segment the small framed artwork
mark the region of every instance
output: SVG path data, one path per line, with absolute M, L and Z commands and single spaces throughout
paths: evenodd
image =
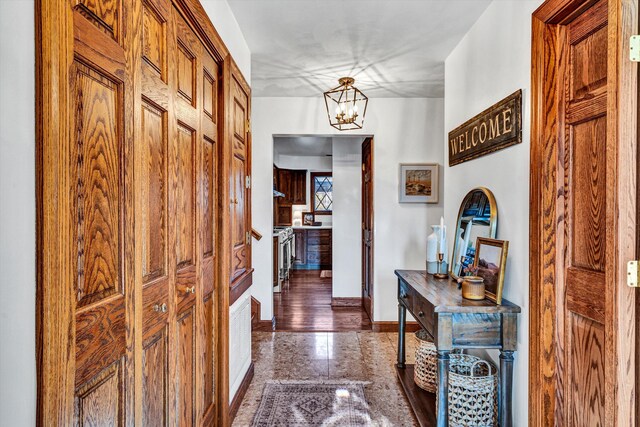
M 399 203 L 438 203 L 438 193 L 439 189 L 438 172 L 438 164 L 400 164 L 400 176 L 399 199 Z
M 474 267 L 477 267 L 477 275 L 484 279 L 486 298 L 500 305 L 501 303 L 504 284 L 504 276 L 508 250 L 508 241 L 478 237 L 476 243 L 476 250 L 474 262 Z
M 315 218 L 314 213 L 310 212 L 302 212 L 302 224 L 310 226 L 314 224 L 315 220 Z

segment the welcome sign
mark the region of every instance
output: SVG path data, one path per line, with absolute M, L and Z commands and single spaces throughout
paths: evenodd
M 449 166 L 453 166 L 485 155 L 522 142 L 522 90 L 519 90 L 482 112 L 449 133 L 448 137 L 449 147 Z

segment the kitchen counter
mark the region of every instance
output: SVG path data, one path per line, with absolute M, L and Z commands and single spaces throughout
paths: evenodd
M 332 229 L 332 225 L 313 226 L 310 226 L 306 225 L 304 226 L 295 226 L 291 227 L 295 230 L 300 229 Z

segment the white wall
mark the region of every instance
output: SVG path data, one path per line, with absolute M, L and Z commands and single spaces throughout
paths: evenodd
M 310 188 L 310 172 L 331 172 L 333 167 L 332 157 L 324 156 L 304 156 L 290 155 L 274 153 L 274 164 L 280 168 L 287 169 L 307 169 L 305 190 L 307 205 L 293 205 L 292 208 L 294 222 L 298 218 L 301 222 L 302 212 L 307 212 L 311 211 L 311 202 L 313 199 Z M 317 215 L 314 219 L 318 222 L 322 222 L 323 225 L 330 225 L 332 222 L 332 215 Z
M 332 260 L 332 297 L 361 297 L 361 217 L 361 207 L 362 193 L 361 182 L 362 146 L 363 138 L 335 137 L 333 141 L 333 199 Z
M 0 419 L 3 425 L 26 426 L 35 425 L 36 407 L 35 303 L 35 100 L 35 37 L 34 2 L 30 0 L 0 0 L 0 7 L 0 343 Z M 247 80 L 251 79 L 250 52 L 226 0 L 208 0 L 203 3 L 213 22 Z
M 225 44 L 248 83 L 251 84 L 251 53 L 245 39 L 234 15 L 227 1 L 228 0 L 199 0 L 215 28 Z
M 0 1 L 0 343 L 0 424 L 11 426 L 35 426 L 36 404 L 35 308 L 35 87 L 35 48 L 34 1 Z
M 425 268 L 427 225 L 437 223 L 442 213 L 443 204 L 398 204 L 399 163 L 432 162 L 443 163 L 444 136 L 443 99 L 426 99 L 415 98 L 407 99 L 380 98 L 369 101 L 364 129 L 357 133 L 346 132 L 340 133 L 328 125 L 324 100 L 319 98 L 253 98 L 252 105 L 253 158 L 252 200 L 254 228 L 263 233 L 268 233 L 272 226 L 272 189 L 273 135 L 374 135 L 374 225 L 375 241 L 374 264 L 374 320 L 397 320 L 396 288 L 397 284 L 393 271 L 399 268 Z M 264 240 L 253 244 L 254 283 L 252 293 L 261 303 L 263 320 L 272 319 L 272 242 Z
M 445 132 L 448 132 L 491 105 L 519 89 L 523 89 L 523 143 L 460 165 L 445 168 L 445 219 L 447 224 L 454 224 L 461 201 L 467 192 L 476 186 L 485 186 L 492 190 L 496 198 L 499 212 L 497 238 L 510 241 L 505 282 L 504 297 L 522 307 L 518 329 L 518 350 L 515 356 L 514 389 L 514 425 L 526 426 L 528 421 L 528 352 L 529 286 L 528 282 L 529 202 L 530 66 L 531 14 L 542 1 L 511 0 L 493 2 L 448 57 L 445 64 Z

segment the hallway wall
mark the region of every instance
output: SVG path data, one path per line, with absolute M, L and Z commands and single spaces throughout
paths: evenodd
M 36 406 L 35 304 L 35 145 L 35 54 L 34 1 L 0 1 L 0 101 L 0 212 L 0 343 L 0 424 L 11 426 L 35 426 Z
M 375 220 L 374 321 L 397 320 L 396 281 L 393 271 L 399 268 L 425 268 L 427 225 L 437 223 L 443 211 L 442 197 L 440 204 L 398 204 L 399 163 L 432 162 L 443 163 L 443 100 L 438 98 L 382 98 L 370 99 L 364 127 L 360 132 L 340 132 L 328 125 L 324 99 L 318 98 L 252 98 L 253 184 L 252 193 L 253 225 L 259 232 L 268 234 L 273 222 L 271 185 L 272 181 L 273 135 L 374 135 L 374 198 Z M 272 319 L 272 255 L 271 242 L 263 240 L 252 245 L 255 272 L 252 293 L 262 304 L 261 320 Z M 359 271 L 360 256 L 354 254 L 348 258 Z M 440 189 L 442 195 L 443 179 Z
M 448 165 L 447 133 L 459 125 L 518 89 L 523 89 L 523 142 L 498 152 L 449 168 L 445 167 L 445 220 L 447 224 L 454 224 L 461 201 L 468 191 L 475 187 L 482 186 L 488 187 L 495 195 L 499 211 L 497 238 L 510 241 L 505 281 L 504 297 L 522 307 L 518 329 L 518 350 L 515 355 L 514 384 L 514 425 L 526 426 L 528 421 L 528 349 L 529 287 L 528 283 L 529 257 L 529 187 L 531 15 L 542 0 L 511 0 L 493 2 L 445 61 L 445 161 Z M 491 357 L 496 357 L 498 352 L 491 352 Z

